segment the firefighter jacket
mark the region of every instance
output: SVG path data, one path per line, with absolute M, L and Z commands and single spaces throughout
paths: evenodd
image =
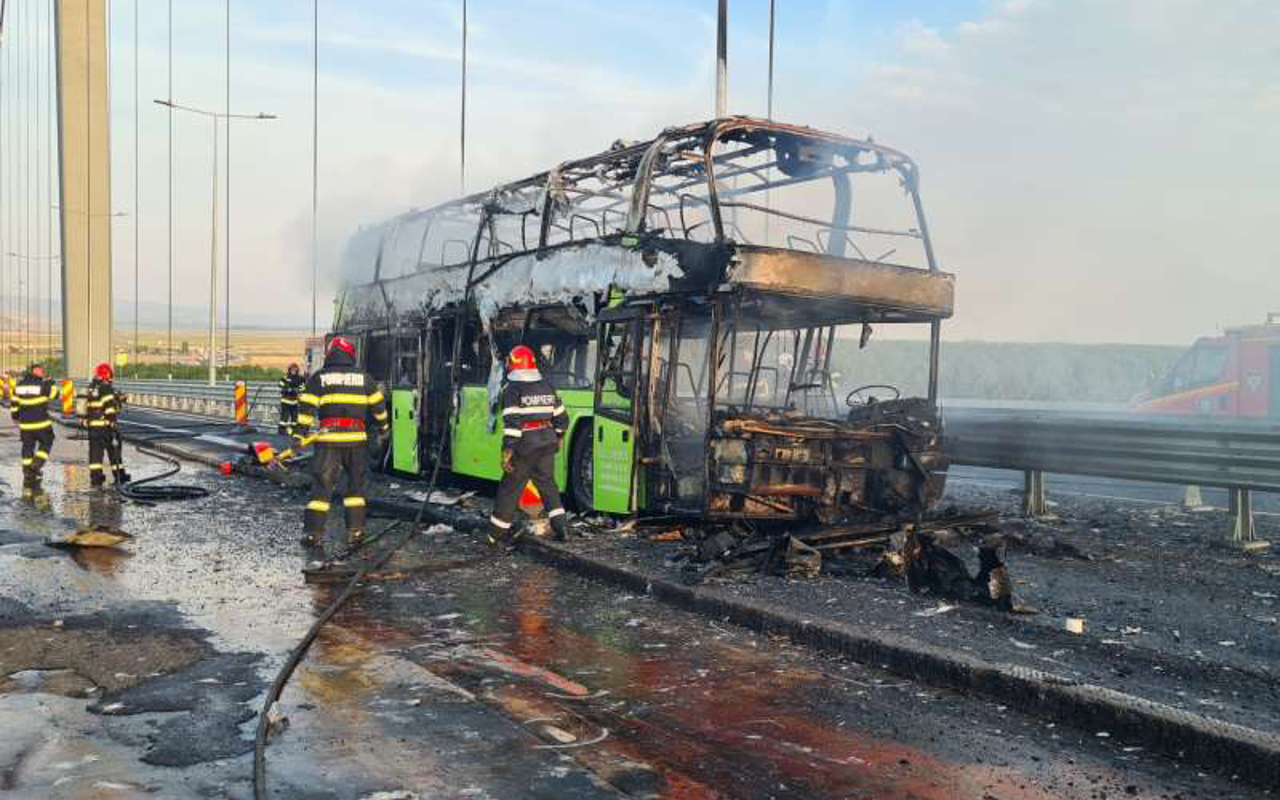
M 384 396 L 373 379 L 354 365 L 330 358 L 325 366 L 310 376 L 303 391 L 299 396 L 298 428 L 301 435 L 308 435 L 313 426 L 317 430 L 316 443 L 359 445 L 367 442 L 369 425 L 375 425 L 381 434 L 386 434 L 388 427 L 388 416 Z
M 503 449 L 510 449 L 517 454 L 529 453 L 557 443 L 568 427 L 568 415 L 559 397 L 550 385 L 539 377 L 531 381 L 510 380 L 504 389 L 501 397 L 503 437 Z
M 300 374 L 295 374 L 291 375 L 287 373 L 280 380 L 279 384 L 281 401 L 282 404 L 291 405 L 297 404 L 301 393 L 305 390 L 308 381 Z
M 121 398 L 115 390 L 112 383 L 95 378 L 89 385 L 86 395 L 86 425 L 90 428 L 102 428 L 114 425 L 121 409 Z
M 49 403 L 55 401 L 58 395 L 57 387 L 52 380 L 27 374 L 12 388 L 11 414 L 21 432 L 49 429 L 53 425 L 48 410 Z

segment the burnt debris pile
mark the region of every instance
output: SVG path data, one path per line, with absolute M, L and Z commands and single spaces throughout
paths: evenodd
M 678 543 L 667 563 L 684 568 L 689 583 L 752 574 L 766 574 L 798 579 L 815 578 L 823 574 L 844 577 L 875 577 L 903 582 L 911 591 L 986 605 L 1005 611 L 1015 610 L 1011 579 L 1004 561 L 1005 539 L 995 510 L 962 511 L 950 508 L 909 521 L 891 517 L 873 521 L 811 528 L 805 531 L 788 530 L 768 523 L 735 522 L 710 526 L 655 526 L 644 532 L 649 540 Z M 976 574 L 966 563 L 977 560 Z

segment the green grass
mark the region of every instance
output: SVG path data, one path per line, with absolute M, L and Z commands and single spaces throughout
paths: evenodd
M 136 364 L 132 364 L 115 369 L 116 380 L 131 380 L 135 379 L 156 380 L 172 378 L 174 380 L 203 380 L 207 378 L 207 368 L 199 365 Z M 270 381 L 278 380 L 284 373 L 284 369 L 249 365 L 232 367 L 228 370 L 218 369 L 218 380 Z M 56 377 L 65 377 L 62 358 L 42 359 L 48 375 Z
M 134 364 L 116 369 L 117 379 L 125 380 L 134 379 L 166 379 L 171 378 L 175 380 L 202 380 L 207 378 L 208 372 L 207 367 L 198 365 Z M 248 366 L 234 366 L 227 370 L 219 369 L 217 375 L 219 381 L 232 380 L 258 381 L 277 380 L 282 376 L 284 371 L 280 369 L 250 365 Z

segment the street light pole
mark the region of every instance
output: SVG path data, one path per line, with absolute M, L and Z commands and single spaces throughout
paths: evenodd
M 207 357 L 208 367 L 208 386 L 216 386 L 216 326 L 218 247 L 218 207 L 219 203 L 218 156 L 219 139 L 218 134 L 219 119 L 214 116 L 211 120 L 213 132 L 213 152 L 211 221 L 210 270 L 209 336 Z
M 218 249 L 218 217 L 219 195 L 218 149 L 219 145 L 218 125 L 221 120 L 272 120 L 277 119 L 276 115 L 261 113 L 251 115 L 214 112 L 202 109 L 180 105 L 167 100 L 155 99 L 154 102 L 171 110 L 184 111 L 209 118 L 213 126 L 213 152 L 211 218 L 210 283 L 208 350 L 208 382 L 210 386 L 216 385 L 216 357 L 217 281 Z
M 727 116 L 728 88 L 727 47 L 728 7 L 729 0 L 719 0 L 718 6 L 717 25 L 716 107 L 716 119 L 722 119 Z

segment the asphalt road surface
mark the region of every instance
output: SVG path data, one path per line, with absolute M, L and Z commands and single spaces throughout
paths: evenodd
M 266 751 L 272 797 L 390 800 L 397 798 L 743 798 L 974 798 L 1244 798 L 1259 794 L 1155 756 L 1099 731 L 1084 734 L 994 703 L 928 688 L 853 662 L 827 658 L 513 557 L 493 557 L 468 535 L 437 527 L 413 536 L 374 582 L 333 619 L 286 690 L 280 708 L 284 722 Z M 15 798 L 251 798 L 251 737 L 264 691 L 290 649 L 337 593 L 337 586 L 305 584 L 299 537 L 301 494 L 190 465 L 180 479 L 212 490 L 205 499 L 148 508 L 87 487 L 86 446 L 60 429 L 43 496 L 21 496 L 17 437 L 7 425 L 0 432 L 0 790 Z M 52 548 L 46 542 L 89 531 L 132 535 L 113 548 Z M 129 449 L 135 477 L 161 469 L 160 462 Z

